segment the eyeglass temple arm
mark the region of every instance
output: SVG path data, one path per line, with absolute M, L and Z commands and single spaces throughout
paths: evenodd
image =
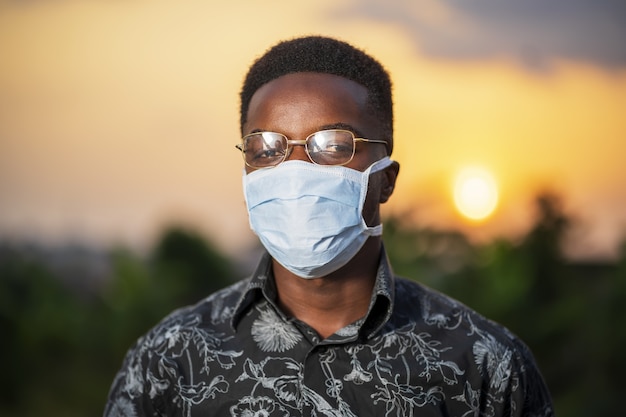
M 379 143 L 384 144 L 387 149 L 388 152 L 389 150 L 389 145 L 388 141 L 384 140 L 369 139 L 363 138 L 355 138 L 354 141 L 373 143 Z

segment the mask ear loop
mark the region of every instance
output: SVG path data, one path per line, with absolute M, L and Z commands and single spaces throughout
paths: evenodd
M 370 170 L 370 173 L 374 173 L 385 169 L 392 164 L 392 161 L 389 156 L 386 156 L 370 165 L 366 171 Z
M 362 173 L 361 188 L 359 206 L 359 210 L 361 217 L 361 224 L 363 232 L 369 236 L 378 236 L 382 235 L 383 226 L 382 223 L 371 227 L 366 224 L 362 214 L 367 193 L 370 175 L 377 172 L 384 170 L 392 164 L 392 161 L 389 156 L 386 156 L 372 164 Z

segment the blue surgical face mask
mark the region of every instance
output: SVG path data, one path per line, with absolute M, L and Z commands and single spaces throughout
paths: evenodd
M 342 267 L 357 254 L 369 236 L 382 235 L 382 224 L 368 228 L 362 216 L 363 207 L 367 193 L 370 174 L 384 169 L 392 163 L 388 156 L 371 165 L 363 172 L 341 166 L 322 166 L 303 161 L 286 161 L 274 168 L 257 170 L 243 176 L 243 186 L 249 217 L 250 225 L 272 257 L 289 271 L 303 278 L 314 278 L 324 276 Z

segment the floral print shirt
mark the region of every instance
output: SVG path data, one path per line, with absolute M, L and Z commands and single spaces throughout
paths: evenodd
M 323 340 L 306 324 L 286 315 L 278 308 L 269 255 L 264 256 L 252 277 L 213 294 L 196 305 L 175 311 L 140 339 L 127 355 L 122 368 L 114 380 L 104 414 L 108 417 L 127 416 L 239 416 L 244 417 L 337 416 L 553 416 L 551 398 L 529 350 L 522 342 L 503 327 L 486 319 L 457 301 L 412 281 L 393 276 L 383 251 L 368 314 Z

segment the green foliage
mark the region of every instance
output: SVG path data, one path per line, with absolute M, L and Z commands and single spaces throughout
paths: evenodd
M 621 415 L 620 395 L 626 391 L 624 377 L 626 370 L 626 299 L 626 242 L 619 263 L 570 263 L 562 255 L 561 244 L 572 222 L 562 211 L 557 196 L 544 194 L 537 199 L 537 218 L 534 226 L 519 244 L 499 239 L 482 246 L 471 245 L 463 238 L 453 233 L 438 233 L 428 230 L 420 230 L 391 218 L 385 228 L 388 254 L 397 273 L 427 284 L 458 299 L 488 317 L 506 326 L 521 337 L 531 348 L 554 398 L 557 415 L 571 417 Z M 444 247 L 440 252 L 432 247 Z
M 152 269 L 156 285 L 165 298 L 173 299 L 174 304 L 183 305 L 198 302 L 198 293 L 203 297 L 231 283 L 233 273 L 228 260 L 224 257 L 202 237 L 195 232 L 178 228 L 172 228 L 165 233 L 156 247 L 152 257 Z
M 3 376 L 0 380 L 0 415 L 7 417 L 52 416 L 85 417 L 102 415 L 107 392 L 127 350 L 137 338 L 175 308 L 191 303 L 234 281 L 234 272 L 229 262 L 197 234 L 174 227 L 165 232 L 148 259 L 143 259 L 125 249 L 116 249 L 109 256 L 111 272 L 105 287 L 94 295 L 78 293 L 64 283 L 63 277 L 50 266 L 45 257 L 32 255 L 9 247 L 0 247 L 0 329 L 3 335 L 0 352 L 4 359 Z
M 561 243 L 572 222 L 563 212 L 555 195 L 544 195 L 537 200 L 537 217 L 533 228 L 518 242 L 498 239 L 483 245 L 472 244 L 460 233 L 419 228 L 395 218 L 387 219 L 385 226 L 385 245 L 395 271 L 451 295 L 518 334 L 532 349 L 554 398 L 558 415 L 567 417 L 620 415 L 620 394 L 625 391 L 626 355 L 626 241 L 619 260 L 614 263 L 570 263 L 562 256 Z M 201 236 L 189 230 L 172 227 L 163 234 L 147 257 L 119 248 L 107 255 L 110 271 L 104 285 L 89 293 L 80 292 L 67 284 L 67 278 L 42 257 L 0 245 L 0 327 L 3 337 L 0 349 L 4 362 L 0 390 L 0 416 L 101 416 L 109 386 L 129 346 L 174 308 L 193 303 L 235 280 L 233 265 Z

